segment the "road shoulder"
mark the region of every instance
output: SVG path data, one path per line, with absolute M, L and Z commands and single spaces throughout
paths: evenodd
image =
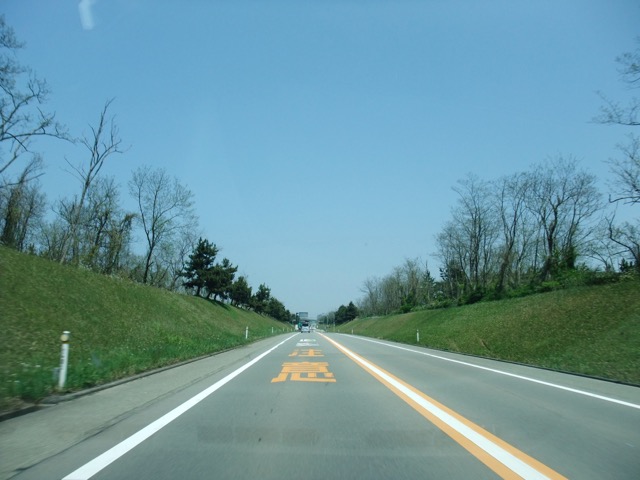
M 144 409 L 168 396 L 178 392 L 251 358 L 276 341 L 277 337 L 268 339 L 150 375 L 146 375 L 127 382 L 118 383 L 107 388 L 76 393 L 71 397 L 24 415 L 8 419 L 0 423 L 0 478 L 11 478 L 21 472 L 118 423 L 135 412 Z

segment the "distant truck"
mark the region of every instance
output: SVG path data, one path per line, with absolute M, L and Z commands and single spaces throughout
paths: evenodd
M 300 324 L 300 329 L 301 333 L 309 333 L 310 331 L 310 326 L 308 321 L 301 321 Z

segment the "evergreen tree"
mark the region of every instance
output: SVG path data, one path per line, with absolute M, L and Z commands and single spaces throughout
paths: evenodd
M 274 297 L 271 297 L 268 301 L 266 307 L 265 313 L 271 317 L 275 319 L 280 321 L 287 322 L 290 320 L 290 313 L 285 307 L 283 303 Z
M 205 281 L 205 285 L 210 295 L 213 295 L 214 301 L 218 299 L 224 300 L 229 297 L 235 275 L 237 271 L 238 267 L 232 265 L 230 261 L 225 257 L 221 263 L 215 265 L 210 271 Z
M 229 297 L 233 305 L 242 307 L 246 307 L 250 306 L 251 302 L 252 292 L 252 288 L 248 284 L 247 279 L 243 276 L 239 276 L 233 283 L 229 292 Z
M 346 321 L 350 321 L 355 319 L 358 315 L 359 313 L 358 309 L 354 304 L 353 302 L 350 302 L 346 309 Z
M 207 286 L 207 281 L 211 275 L 214 267 L 214 263 L 218 250 L 215 244 L 210 243 L 208 240 L 200 238 L 196 247 L 191 255 L 189 255 L 189 260 L 184 270 L 181 275 L 185 278 L 183 284 L 186 289 L 195 289 L 194 295 L 199 296 L 203 287 Z
M 267 305 L 271 297 L 270 290 L 265 284 L 260 284 L 257 292 L 253 295 L 252 300 L 252 306 L 254 310 L 258 313 L 262 313 L 266 311 Z
M 359 314 L 358 309 L 351 301 L 348 306 L 341 305 L 335 313 L 335 323 L 339 324 L 348 322 L 356 318 Z

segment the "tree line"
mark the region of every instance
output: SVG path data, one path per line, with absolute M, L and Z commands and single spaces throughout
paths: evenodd
M 213 262 L 218 252 L 217 247 L 198 237 L 199 226 L 194 207 L 194 196 L 187 186 L 163 169 L 143 166 L 135 170 L 127 184 L 126 192 L 136 205 L 135 210 L 129 211 L 122 207 L 121 191 L 114 179 L 101 173 L 105 163 L 126 151 L 112 112 L 113 100 L 106 101 L 94 124 L 90 125 L 88 133 L 75 137 L 45 108 L 50 93 L 46 82 L 17 60 L 19 51 L 24 47 L 4 18 L 0 15 L 0 245 L 39 255 L 54 261 L 90 269 L 103 274 L 125 277 L 137 282 L 177 291 L 187 291 L 217 301 L 228 301 L 242 308 L 248 308 L 284 321 L 289 321 L 291 315 L 263 283 L 253 295 L 246 277 L 234 278 L 238 268 L 225 258 L 221 263 L 207 264 L 204 271 L 197 266 L 203 247 L 208 248 L 206 261 Z M 75 145 L 83 151 L 85 161 L 75 164 L 67 160 L 69 170 L 78 182 L 78 193 L 49 205 L 39 182 L 44 170 L 44 159 L 33 145 L 40 136 Z M 142 238 L 142 254 L 134 251 L 135 238 Z M 53 210 L 53 219 L 47 216 L 47 209 Z
M 319 315 L 317 320 L 320 324 L 331 325 L 337 325 L 348 322 L 358 317 L 360 313 L 358 308 L 352 301 L 346 306 L 342 305 L 335 311 Z
M 252 289 L 249 285 L 245 276 L 234 277 L 239 267 L 232 265 L 229 259 L 223 258 L 221 262 L 216 261 L 219 250 L 217 246 L 206 239 L 199 238 L 194 250 L 190 255 L 181 274 L 184 279 L 183 286 L 192 291 L 194 295 L 209 298 L 213 297 L 213 300 L 229 301 L 234 306 L 251 309 L 261 314 L 265 314 L 282 321 L 290 322 L 292 315 L 279 300 L 271 296 L 270 288 L 264 284 L 260 284 L 256 292 L 252 294 Z
M 437 280 L 427 263 L 418 258 L 409 259 L 382 278 L 367 278 L 361 288 L 363 295 L 358 302 L 359 315 L 370 316 L 410 311 L 416 308 L 434 308 L 523 295 L 569 286 L 616 281 L 625 276 L 640 276 L 640 217 L 630 221 L 616 222 L 616 205 L 635 206 L 640 203 L 640 137 L 632 133 L 618 146 L 619 157 L 607 161 L 613 175 L 607 198 L 598 190 L 595 176 L 581 167 L 576 159 L 570 156 L 557 156 L 536 164 L 528 170 L 486 180 L 470 173 L 453 187 L 459 197 L 450 217 L 436 237 L 435 257 L 440 263 Z M 595 122 L 633 127 L 640 126 L 640 98 L 634 97 L 625 105 L 601 95 L 603 105 Z M 634 50 L 617 57 L 621 78 L 631 89 L 640 87 L 640 46 Z M 332 312 L 326 316 L 332 319 L 338 312 Z

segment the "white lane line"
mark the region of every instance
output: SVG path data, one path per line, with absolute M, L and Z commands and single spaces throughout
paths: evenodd
M 574 393 L 617 404 L 637 409 L 640 409 L 640 405 L 597 394 L 544 381 L 491 368 L 482 366 L 429 353 L 374 340 L 361 337 L 353 337 L 365 341 L 378 344 L 385 346 L 423 355 L 442 360 L 467 366 L 519 379 Z
M 197 404 L 266 356 L 280 346 L 296 335 L 292 335 L 236 370 L 185 402 L 123 441 L 68 475 L 62 480 L 88 480 L 113 462 L 131 450 Z
M 477 432 L 469 426 L 443 410 L 392 377 L 349 349 L 329 338 L 325 337 L 354 361 L 383 380 L 454 430 L 520 477 L 527 480 L 547 480 L 552 478 L 539 471 L 504 448 Z

